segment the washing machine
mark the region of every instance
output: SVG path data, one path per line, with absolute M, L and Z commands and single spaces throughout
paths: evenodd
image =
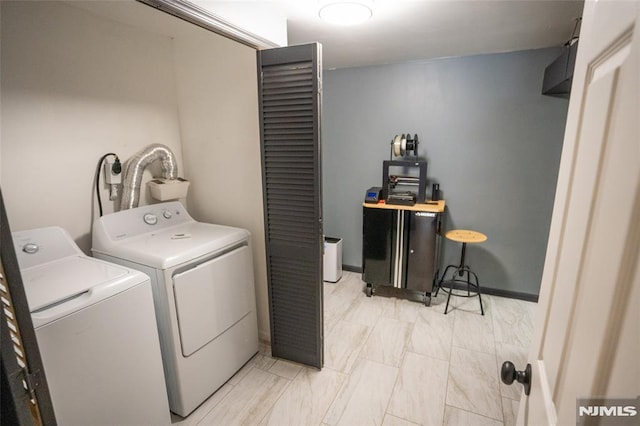
M 258 351 L 258 335 L 252 258 L 248 231 L 243 229 L 194 221 L 180 202 L 166 202 L 121 211 L 103 216 L 93 223 L 93 256 L 145 272 L 151 279 L 171 412 L 185 417 L 217 390 Z
M 89 257 L 82 253 L 66 231 L 57 226 L 12 233 L 28 303 L 57 421 L 61 425 L 169 425 L 171 421 L 149 277 L 138 271 Z

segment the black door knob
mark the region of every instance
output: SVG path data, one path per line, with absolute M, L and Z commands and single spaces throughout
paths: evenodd
M 502 364 L 501 371 L 501 379 L 504 384 L 511 385 L 515 381 L 522 384 L 524 388 L 525 395 L 529 395 L 531 387 L 531 364 L 527 364 L 527 365 L 524 371 L 517 371 L 515 366 L 511 361 L 506 361 Z

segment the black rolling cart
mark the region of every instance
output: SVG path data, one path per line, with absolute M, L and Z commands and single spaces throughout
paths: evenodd
M 431 294 L 437 280 L 441 240 L 442 217 L 445 207 L 444 199 L 436 202 L 424 203 L 417 203 L 413 205 L 393 205 L 385 203 L 363 203 L 363 254 L 362 258 L 363 278 L 367 285 L 366 290 L 368 297 L 372 296 L 379 285 L 400 291 L 412 293 L 428 306 L 431 302 Z

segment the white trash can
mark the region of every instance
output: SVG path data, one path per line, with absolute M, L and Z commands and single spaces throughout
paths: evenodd
M 342 276 L 342 239 L 333 237 L 324 237 L 323 276 L 323 281 L 334 282 L 339 281 Z

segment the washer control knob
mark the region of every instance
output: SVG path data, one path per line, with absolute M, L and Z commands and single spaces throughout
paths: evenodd
M 163 213 L 163 217 L 166 219 L 171 219 L 172 217 L 172 213 L 170 211 L 166 210 Z
M 158 219 L 156 215 L 151 213 L 148 213 L 143 216 L 143 218 L 144 222 L 149 225 L 153 225 L 157 224 Z
M 34 254 L 38 252 L 39 251 L 39 247 L 37 244 L 33 243 L 27 243 L 22 247 L 23 252 L 30 254 Z

